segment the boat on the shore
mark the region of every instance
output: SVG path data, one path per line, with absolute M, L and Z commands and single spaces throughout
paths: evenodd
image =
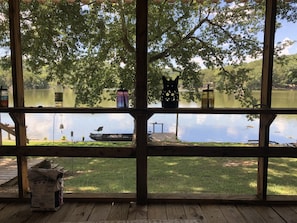
M 104 134 L 100 133 L 90 133 L 89 137 L 94 140 L 97 141 L 132 141 L 133 137 L 133 134 L 129 134 L 123 133 L 124 134 L 118 133 L 108 133 Z

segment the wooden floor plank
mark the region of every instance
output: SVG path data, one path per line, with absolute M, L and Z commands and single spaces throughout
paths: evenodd
M 297 213 L 297 206 L 291 206 L 289 207 Z
M 15 223 L 25 222 L 25 221 L 31 217 L 32 213 L 30 209 L 30 205 L 26 205 L 22 204 L 10 203 L 12 204 L 7 205 L 2 209 L 1 210 L 0 218 L 0 222 Z
M 279 216 L 271 207 L 260 206 L 256 206 L 254 207 L 253 207 L 262 217 L 266 222 L 273 223 L 280 223 L 285 222 L 284 219 Z
M 222 223 L 227 222 L 223 214 L 220 209 L 219 205 L 203 205 L 202 204 L 201 209 L 203 213 L 203 217 L 204 215 L 207 221 L 207 222 L 216 223 Z
M 297 206 L 276 206 L 238 205 L 233 205 L 179 204 L 151 204 L 142 206 L 138 206 L 134 203 L 117 203 L 113 204 L 107 203 L 103 204 L 97 203 L 74 203 L 66 202 L 60 209 L 55 212 L 45 211 L 36 212 L 31 210 L 29 203 L 0 203 L 0 223 L 59 223 L 63 222 L 72 223 L 79 222 L 83 223 L 108 222 L 106 223 L 115 222 L 146 223 L 197 223 L 221 223 L 225 222 L 234 223 L 252 222 L 259 223 L 263 222 L 272 223 L 276 222 L 280 223 L 284 222 L 297 223 Z
M 206 223 L 207 221 L 207 220 L 203 214 L 202 210 L 201 209 L 200 205 L 192 204 L 187 204 L 183 206 L 185 207 L 184 208 L 187 219 L 194 219 L 198 221 L 196 222 Z
M 186 219 L 186 216 L 183 204 L 167 204 L 166 207 L 167 219 Z
M 55 214 L 54 213 L 49 211 L 41 211 L 35 212 L 37 211 L 32 212 L 31 210 L 32 214 L 26 221 L 23 221 L 27 223 L 32 223 L 47 222 L 51 215 Z
M 92 203 L 76 203 L 75 207 L 74 207 L 70 216 L 67 216 L 66 221 L 75 222 L 83 222 L 88 220 L 92 211 L 94 204 Z
M 286 221 L 284 222 L 293 223 L 297 223 L 297 214 L 292 208 L 285 206 L 275 206 L 271 207 L 278 213 L 278 215 L 282 216 L 282 218 Z
M 110 213 L 112 205 L 109 203 L 104 204 L 98 203 L 100 204 L 96 203 L 93 208 L 89 218 L 88 220 L 91 221 L 96 221 L 94 222 L 101 220 L 106 220 L 108 216 Z
M 238 205 L 237 207 L 239 211 L 247 222 L 255 222 L 259 223 L 266 222 L 263 218 L 252 206 L 246 205 Z
M 5 203 L 0 203 L 0 211 L 5 207 L 8 205 Z
M 247 222 L 238 210 L 236 206 L 230 205 L 222 205 L 221 204 L 220 209 L 226 219 L 227 222 L 238 222 L 242 223 Z
M 29 219 L 32 220 L 27 222 L 29 223 L 34 222 L 65 222 L 69 221 L 66 219 L 70 218 L 73 213 L 74 209 L 75 211 L 76 204 L 74 203 L 65 203 L 58 211 L 54 212 L 48 212 L 42 213 L 34 212 L 33 219 Z
M 166 206 L 163 204 L 149 204 L 148 207 L 148 219 L 167 219 Z
M 128 218 L 129 208 L 130 204 L 128 203 L 114 203 L 111 208 L 111 210 L 107 218 L 107 220 L 127 220 Z
M 148 212 L 147 205 L 138 205 L 134 202 L 131 202 L 130 205 L 128 215 L 128 220 L 145 219 L 149 218 L 148 217 Z

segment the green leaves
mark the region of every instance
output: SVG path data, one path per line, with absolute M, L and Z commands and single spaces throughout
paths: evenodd
M 68 4 L 64 1 L 58 4 L 39 4 L 35 0 L 30 4 L 21 4 L 21 24 L 24 61 L 28 70 L 37 75 L 45 68 L 48 75 L 48 80 L 58 80 L 71 87 L 77 92 L 77 104 L 86 104 L 90 106 L 97 106 L 105 97 L 102 93 L 104 89 L 117 89 L 121 84 L 133 94 L 135 85 L 136 37 L 136 26 L 135 5 L 122 2 L 115 4 L 108 3 L 83 5 L 77 4 Z M 200 96 L 199 89 L 205 84 L 202 69 L 207 68 L 226 70 L 226 66 L 240 64 L 250 57 L 254 58 L 262 54 L 262 43 L 258 40 L 258 36 L 263 31 L 264 21 L 264 6 L 254 2 L 246 4 L 235 4 L 231 8 L 230 4 L 214 4 L 208 3 L 200 4 L 190 3 L 186 4 L 178 1 L 174 4 L 163 3 L 155 4 L 149 1 L 148 30 L 148 103 L 160 100 L 162 75 L 173 76 L 180 75 L 180 88 L 187 90 L 184 96 L 187 100 L 197 100 Z M 231 72 L 221 72 L 221 77 L 215 85 L 221 90 L 234 94 L 244 107 L 254 103 L 248 87 L 250 79 L 247 70 L 238 69 Z M 4 16 L 0 23 L 0 43 L 2 47 L 9 47 L 9 35 L 7 23 L 7 8 L 1 5 L 1 12 Z M 296 8 L 294 3 L 279 9 L 279 15 L 284 19 L 287 13 L 290 20 L 296 21 Z M 7 64 L 7 58 L 3 57 L 2 64 L 4 69 Z

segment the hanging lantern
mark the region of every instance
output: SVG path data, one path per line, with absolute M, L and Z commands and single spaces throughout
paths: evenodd
M 64 129 L 64 125 L 61 123 L 59 127 L 60 130 Z
M 214 108 L 214 93 L 213 89 L 210 89 L 209 83 L 207 86 L 207 89 L 203 90 L 202 95 L 202 105 L 200 106 L 204 109 L 207 109 Z
M 179 76 L 177 76 L 175 80 L 167 80 L 164 76 L 162 77 L 163 83 L 163 88 L 161 96 L 162 107 L 165 108 L 178 108 L 179 99 L 178 82 Z
M 8 89 L 4 88 L 3 89 L 1 85 L 0 92 L 0 107 L 8 107 Z
M 117 89 L 117 94 L 116 98 L 117 108 L 128 108 L 129 106 L 129 99 L 128 90 L 124 89 L 121 87 L 118 91 Z

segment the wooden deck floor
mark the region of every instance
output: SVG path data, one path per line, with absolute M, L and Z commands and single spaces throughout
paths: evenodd
M 138 206 L 134 203 L 114 203 L 110 204 L 94 203 L 78 203 L 70 202 L 64 204 L 57 212 L 32 212 L 28 203 L 24 204 L 16 203 L 0 203 L 0 222 L 3 223 L 38 223 L 55 223 L 62 222 L 66 223 L 77 222 L 104 222 L 108 223 L 117 222 L 161 223 L 179 223 L 214 222 L 221 223 L 226 222 L 242 223 L 240 222 L 257 223 L 266 222 L 270 223 L 297 222 L 297 206 L 266 206 L 244 205 L 215 205 L 205 204 L 201 205 L 197 204 L 154 204 L 142 206 Z
M 15 158 L 4 158 L 0 157 L 0 186 L 6 184 L 8 184 L 15 179 L 16 179 L 17 175 L 17 162 Z M 31 167 L 36 165 L 43 161 L 45 159 L 39 158 L 35 158 L 33 159 L 28 159 L 28 168 L 32 168 Z M 12 183 L 13 185 L 13 182 Z

